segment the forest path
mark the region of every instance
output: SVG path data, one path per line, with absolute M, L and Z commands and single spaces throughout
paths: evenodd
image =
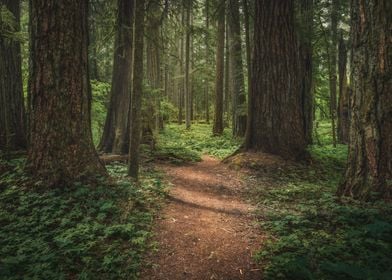
M 141 279 L 171 279 L 193 279 L 197 280 L 210 279 L 261 279 L 261 272 L 252 261 L 252 253 L 256 251 L 263 238 L 253 222 L 252 213 L 254 207 L 243 199 L 245 185 L 236 171 L 229 169 L 219 161 L 209 156 L 203 156 L 203 160 L 199 163 L 180 166 L 165 164 L 158 165 L 167 175 L 173 185 L 169 195 L 169 201 L 155 225 L 154 230 L 156 234 L 154 241 L 158 242 L 159 251 L 150 255 L 147 260 L 153 265 L 141 272 Z

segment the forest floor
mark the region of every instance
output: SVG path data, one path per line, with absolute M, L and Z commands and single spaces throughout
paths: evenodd
M 259 268 L 253 261 L 252 255 L 259 250 L 264 238 L 255 222 L 254 213 L 255 207 L 245 199 L 246 185 L 237 171 L 230 169 L 218 160 L 210 156 L 204 155 L 201 162 L 189 164 L 174 165 L 161 163 L 157 166 L 165 172 L 172 185 L 169 195 L 169 202 L 157 220 L 153 230 L 156 234 L 153 239 L 158 245 L 158 251 L 150 253 L 147 257 L 147 261 L 150 265 L 141 272 L 141 279 L 261 279 L 261 272 Z

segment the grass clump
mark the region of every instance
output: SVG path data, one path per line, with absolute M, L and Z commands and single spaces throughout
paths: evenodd
M 359 202 L 344 198 L 340 199 L 335 196 L 336 188 L 343 175 L 347 153 L 347 148 L 341 144 L 335 148 L 329 145 L 321 147 L 315 146 L 309 149 L 315 161 L 310 167 L 299 167 L 281 172 L 280 178 L 263 178 L 263 182 L 254 178 L 253 185 L 260 211 L 260 226 L 269 234 L 269 238 L 255 258 L 263 264 L 266 279 L 392 279 L 392 206 L 385 202 L 369 203 Z
M 212 136 L 212 129 L 211 125 L 205 124 L 193 124 L 190 130 L 188 130 L 183 126 L 175 124 L 170 124 L 166 126 L 164 131 L 159 135 L 157 149 L 157 153 L 162 156 L 167 155 L 175 162 L 194 161 L 200 161 L 202 155 L 207 154 L 221 159 L 228 156 L 238 149 L 241 143 L 241 139 L 234 139 L 229 129 L 226 128 L 222 136 Z
M 108 166 L 109 172 L 117 179 L 116 183 L 109 184 L 104 181 L 99 186 L 86 186 L 79 183 L 69 187 L 50 189 L 42 189 L 26 184 L 27 177 L 23 172 L 23 158 L 6 162 L 12 169 L 3 173 L 0 177 L 0 279 L 136 279 L 143 252 L 148 249 L 147 241 L 151 234 L 150 228 L 154 214 L 165 191 L 156 173 L 144 173 L 140 186 L 136 186 L 126 178 L 126 166 L 117 164 Z

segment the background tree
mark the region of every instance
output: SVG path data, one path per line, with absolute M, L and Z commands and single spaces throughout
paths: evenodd
M 17 35 L 20 30 L 20 1 L 2 0 L 0 2 L 0 93 L 0 149 L 11 150 L 26 149 L 25 116 L 23 91 L 22 78 L 21 58 L 20 36 Z
M 299 14 L 298 14 L 300 26 L 299 32 L 300 36 L 299 47 L 302 66 L 302 105 L 304 117 L 304 132 L 308 144 L 312 144 L 312 140 L 314 112 L 314 96 L 313 89 L 314 91 L 313 70 L 313 49 L 312 45 L 313 31 L 313 19 L 314 15 L 313 6 L 313 0 L 299 0 Z
M 337 137 L 340 143 L 348 144 L 349 140 L 349 128 L 350 118 L 349 114 L 350 98 L 350 89 L 348 85 L 347 76 L 347 52 L 346 43 L 343 37 L 343 32 L 341 34 L 338 46 L 338 63 L 339 85 L 338 113 Z
M 215 113 L 213 131 L 213 135 L 222 135 L 224 127 L 223 124 L 223 101 L 224 79 L 224 66 L 225 28 L 225 1 L 223 0 L 218 3 L 217 17 L 217 21 L 218 27 L 217 32 L 217 41 L 216 64 L 216 71 L 215 94 Z
M 233 109 L 233 136 L 242 137 L 245 135 L 246 127 L 246 98 L 244 84 L 244 79 L 242 55 L 242 47 L 241 28 L 239 8 L 239 0 L 228 0 L 229 5 L 228 14 L 228 22 L 229 30 L 228 28 L 230 52 L 230 61 L 231 81 L 233 93 L 232 105 Z
M 31 141 L 29 148 L 27 165 L 29 170 L 33 175 L 51 186 L 60 186 L 77 181 L 90 181 L 99 176 L 105 176 L 106 172 L 98 157 L 92 142 L 90 111 L 91 94 L 88 69 L 88 5 L 87 1 L 31 0 L 31 74 L 29 82 L 29 86 L 31 97 L 31 122 L 30 133 Z
M 257 150 L 280 155 L 285 158 L 300 159 L 305 156 L 306 140 L 303 119 L 301 88 L 301 80 L 298 41 L 294 20 L 294 1 L 271 1 L 263 0 L 255 2 L 254 49 L 254 56 L 252 64 L 252 89 L 251 100 L 249 101 L 251 120 L 249 124 L 245 146 L 247 150 Z
M 143 79 L 144 75 L 143 68 L 144 40 L 145 0 L 136 0 L 135 17 L 135 27 L 134 46 L 135 50 L 134 54 L 133 73 L 133 86 L 130 115 L 131 116 L 130 131 L 129 160 L 128 175 L 137 180 L 139 175 L 139 149 L 141 137 L 141 112 L 143 89 Z
M 352 10 L 352 37 L 353 43 L 352 48 L 353 60 L 352 87 L 353 93 L 348 164 L 344 181 L 337 194 L 349 196 L 360 199 L 370 199 L 375 192 L 380 197 L 390 200 L 392 193 L 392 94 L 392 83 L 391 79 L 392 67 L 392 46 L 391 41 L 392 17 L 391 19 L 392 7 L 391 2 L 387 0 L 376 1 L 370 0 L 366 2 L 351 0 Z
M 100 145 L 100 150 L 108 153 L 123 154 L 128 152 L 129 140 L 129 111 L 131 91 L 132 64 L 133 46 L 133 30 L 134 8 L 134 1 L 122 0 L 118 0 L 117 21 L 116 26 L 117 30 L 114 48 L 114 52 L 112 82 L 110 97 L 110 101 L 107 113 L 105 125 Z

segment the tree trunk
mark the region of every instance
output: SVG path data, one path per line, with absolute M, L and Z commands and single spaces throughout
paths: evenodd
M 392 37 L 391 33 L 392 25 L 392 2 L 388 0 L 380 0 L 358 1 L 352 0 L 352 38 L 353 42 L 352 49 L 353 58 L 352 87 L 353 93 L 351 105 L 350 145 L 349 149 L 348 164 L 345 175 L 345 180 L 338 190 L 338 194 L 364 200 L 375 198 L 391 199 L 392 195 L 392 84 L 391 76 L 392 70 Z
M 313 102 L 314 98 L 313 91 L 313 51 L 312 47 L 313 25 L 313 0 L 301 0 L 300 3 L 299 16 L 301 28 L 300 44 L 299 45 L 302 64 L 302 105 L 304 117 L 304 131 L 306 139 L 308 144 L 312 144 L 313 122 L 313 109 L 314 107 Z
M 233 135 L 237 137 L 242 137 L 245 135 L 246 127 L 246 99 L 244 85 L 244 79 L 242 55 L 242 44 L 240 28 L 241 29 L 240 21 L 239 6 L 238 0 L 229 0 L 228 18 L 229 26 L 229 41 L 230 51 L 229 55 L 230 61 L 230 66 L 229 68 L 231 73 L 230 78 L 233 97 Z
M 348 87 L 347 80 L 347 52 L 343 36 L 342 34 L 339 41 L 338 56 L 339 88 L 338 118 L 338 137 L 339 143 L 348 144 L 349 140 L 349 121 L 350 123 L 349 116 L 349 101 L 350 97 L 349 93 L 350 91 Z
M 252 90 L 249 110 L 251 117 L 244 147 L 248 150 L 256 150 L 276 154 L 288 159 L 303 159 L 306 155 L 306 140 L 304 132 L 301 87 L 300 65 L 297 33 L 295 29 L 294 12 L 294 6 L 292 0 L 277 1 L 261 0 L 255 2 L 254 47 L 254 55 L 252 65 Z
M 132 61 L 133 49 L 133 35 L 134 1 L 122 0 L 118 0 L 117 23 L 117 31 L 114 49 L 114 57 L 112 81 L 111 96 L 104 129 L 100 145 L 100 150 L 108 153 L 125 154 L 128 152 L 129 140 L 129 111 L 131 91 Z
M 150 1 L 149 6 L 149 11 L 147 15 L 147 34 L 148 34 L 146 42 L 147 42 L 147 76 L 150 87 L 152 91 L 152 100 L 149 100 L 151 111 L 148 112 L 149 116 L 146 116 L 149 120 L 152 116 L 154 119 L 148 122 L 153 122 L 153 126 L 158 132 L 161 128 L 162 118 L 160 111 L 161 97 L 161 71 L 160 69 L 161 65 L 160 32 L 161 23 L 160 16 L 161 18 L 161 13 L 159 5 L 159 1 Z
M 184 83 L 184 78 L 179 78 L 178 92 L 179 96 L 179 108 L 178 123 L 181 125 L 183 121 L 183 112 L 185 95 L 184 92 L 185 88 Z M 184 68 L 184 37 L 182 32 L 181 31 L 181 36 L 179 46 L 180 44 L 179 55 L 179 74 L 183 76 Z M 181 12 L 181 25 L 184 26 L 185 22 L 185 11 L 184 7 L 182 7 Z
M 224 106 L 223 112 L 224 118 L 224 126 L 229 128 L 230 124 L 230 118 L 232 118 L 231 122 L 234 123 L 234 114 L 231 114 L 231 112 L 230 103 L 234 104 L 234 100 L 230 101 L 230 99 L 233 99 L 232 93 L 230 79 L 231 79 L 230 74 L 230 53 L 229 42 L 228 25 L 228 21 L 226 21 L 225 44 L 225 55 L 224 76 L 224 94 L 223 98 Z M 226 10 L 227 12 L 228 8 L 226 5 Z M 226 18 L 228 17 L 226 14 Z
M 225 36 L 225 2 L 226 1 L 222 0 L 219 7 L 218 14 L 217 52 L 216 57 L 216 67 L 215 104 L 215 113 L 213 129 L 213 135 L 222 135 L 224 127 L 223 124 L 223 101 L 224 79 L 224 52 L 225 42 L 224 44 Z
M 209 41 L 209 27 L 210 23 L 209 16 L 209 7 L 210 3 L 209 0 L 206 0 L 205 4 L 206 14 L 206 31 L 205 42 L 206 50 L 205 57 L 206 65 L 209 65 L 210 60 Z M 209 78 L 207 75 L 205 83 L 205 107 L 206 119 L 206 123 L 209 124 L 210 123 L 209 104 Z
M 78 182 L 92 182 L 99 176 L 106 176 L 106 171 L 98 157 L 93 145 L 91 129 L 91 92 L 88 67 L 88 1 L 40 0 L 31 0 L 31 68 L 29 87 L 31 98 L 31 121 L 30 128 L 31 142 L 29 148 L 27 166 L 29 171 L 39 180 L 50 186 L 62 186 Z
M 26 149 L 25 119 L 23 89 L 21 67 L 21 51 L 20 42 L 11 36 L 20 29 L 20 5 L 19 1 L 11 0 L 0 0 L 0 8 L 3 4 L 13 15 L 15 20 L 15 27 L 11 30 L 6 30 L 10 33 L 11 37 L 7 38 L 6 34 L 0 34 L 0 149 L 11 150 Z
M 331 15 L 331 43 L 329 51 L 330 58 L 329 59 L 329 76 L 330 98 L 330 109 L 332 132 L 333 146 L 336 147 L 337 140 L 336 137 L 336 115 L 337 115 L 336 111 L 337 105 L 336 106 L 337 94 L 337 76 L 336 72 L 337 60 L 337 36 L 338 14 L 338 0 L 332 0 Z
M 190 79 L 189 75 L 190 69 L 190 46 L 191 28 L 190 24 L 191 18 L 191 8 L 192 2 L 193 1 L 189 0 L 185 2 L 186 7 L 186 26 L 185 49 L 185 84 L 184 82 L 185 90 L 185 116 L 186 128 L 190 130 L 191 124 L 191 96 Z
M 133 88 L 131 106 L 130 114 L 131 114 L 130 136 L 129 155 L 129 163 L 128 174 L 136 180 L 138 180 L 139 170 L 139 149 L 141 137 L 141 112 L 143 88 L 143 67 L 144 29 L 145 7 L 145 0 L 136 0 L 135 21 L 134 49 L 135 48 L 134 54 L 133 77 Z

